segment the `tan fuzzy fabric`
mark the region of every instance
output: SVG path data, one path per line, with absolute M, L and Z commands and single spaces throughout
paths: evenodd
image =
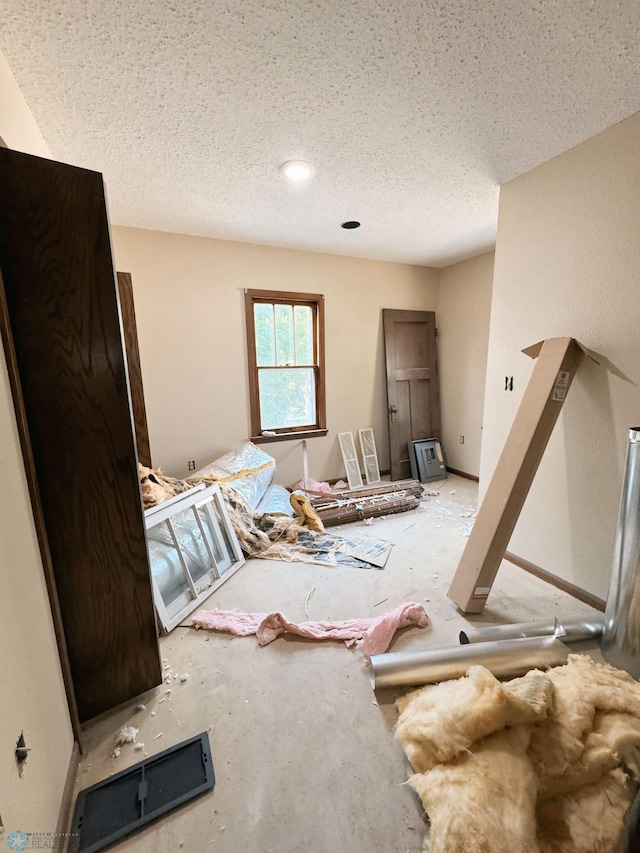
M 431 821 L 431 833 L 425 848 L 430 853 L 472 853 L 538 853 L 535 816 L 536 798 L 536 782 L 531 765 L 526 756 L 530 733 L 527 726 L 519 726 L 488 737 L 471 753 L 464 753 L 451 763 L 439 765 L 427 773 L 412 776 L 408 781 L 420 797 Z
M 512 690 L 498 681 L 488 670 L 481 666 L 472 666 L 466 678 L 445 682 L 416 691 L 397 703 L 401 713 L 396 730 L 396 737 L 401 744 L 414 771 L 425 772 L 439 764 L 448 761 L 481 739 L 504 727 L 533 722 L 544 717 L 551 701 L 551 685 L 547 676 L 535 671 L 516 681 Z
M 615 769 L 594 784 L 582 786 L 571 793 L 559 798 L 544 801 L 539 804 L 537 812 L 538 837 L 540 853 L 615 853 L 625 815 L 633 800 L 633 792 L 625 773 L 620 769 Z
M 146 509 L 171 498 L 172 497 L 191 488 L 191 484 L 164 475 L 161 469 L 155 469 L 148 468 L 139 463 L 139 476 L 144 508 Z
M 320 532 L 324 532 L 325 528 L 323 523 L 318 514 L 313 507 L 308 497 L 297 493 L 290 494 L 290 503 L 301 522 L 306 525 L 309 529 Z
M 567 664 L 544 674 L 536 671 L 502 685 L 484 667 L 472 667 L 467 677 L 415 691 L 397 702 L 400 713 L 396 733 L 416 774 L 409 779 L 429 814 L 431 829 L 425 848 L 432 853 L 584 853 L 614 853 L 640 774 L 640 685 L 626 673 L 583 656 L 571 655 Z
M 585 739 L 594 730 L 596 722 L 596 712 L 621 712 L 640 718 L 640 684 L 626 673 L 606 664 L 596 664 L 589 656 L 572 655 L 568 665 L 549 670 L 548 675 L 554 687 L 553 711 L 547 722 L 539 726 L 532 734 L 530 753 L 536 773 L 545 787 L 552 779 L 564 776 L 580 758 L 585 747 Z
M 548 730 L 548 726 L 538 728 L 532 733 L 535 740 L 535 750 L 530 747 L 529 754 L 542 785 L 541 792 L 541 799 L 552 798 L 571 792 L 583 785 L 592 784 L 602 779 L 604 775 L 622 765 L 633 779 L 639 779 L 638 765 L 640 742 L 640 719 L 634 715 L 617 712 L 596 712 L 593 719 L 592 730 L 584 739 L 584 747 L 577 761 L 570 765 L 561 776 L 550 776 L 545 773 L 539 759 L 540 751 L 544 752 L 544 745 L 540 733 Z

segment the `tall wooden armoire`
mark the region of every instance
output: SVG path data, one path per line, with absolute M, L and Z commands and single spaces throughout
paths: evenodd
M 72 715 L 83 722 L 162 682 L 138 474 L 136 448 L 103 181 L 101 174 L 0 148 L 0 316 L 27 476 Z M 19 565 L 4 570 L 20 571 Z

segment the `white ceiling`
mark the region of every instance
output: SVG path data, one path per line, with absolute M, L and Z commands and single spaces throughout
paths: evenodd
M 104 172 L 112 219 L 117 224 L 441 267 L 492 247 L 495 236 L 499 185 L 640 110 L 640 8 L 636 0 L 326 0 L 116 0 L 4 0 L 0 44 L 55 158 Z M 277 172 L 281 162 L 295 157 L 312 161 L 318 172 L 308 185 L 293 186 Z M 359 231 L 342 230 L 339 223 L 353 218 L 363 222 Z

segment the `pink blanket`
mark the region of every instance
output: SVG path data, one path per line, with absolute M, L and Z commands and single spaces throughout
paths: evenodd
M 197 612 L 191 621 L 195 627 L 228 632 L 238 636 L 256 635 L 260 645 L 269 644 L 281 634 L 287 632 L 318 640 L 342 640 L 349 646 L 356 645 L 366 657 L 386 651 L 397 629 L 413 625 L 427 628 L 429 621 L 423 606 L 410 601 L 377 617 L 339 621 L 326 621 L 295 623 L 289 622 L 279 611 L 267 614 L 219 610 Z

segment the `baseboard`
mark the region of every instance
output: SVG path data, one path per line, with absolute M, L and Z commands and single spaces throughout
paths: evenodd
M 461 477 L 475 482 L 479 482 L 479 477 L 448 466 L 447 466 L 446 470 L 451 473 Z
M 606 602 L 593 594 L 567 581 L 508 551 L 504 555 L 504 559 L 542 580 L 567 593 L 578 600 L 588 605 L 601 612 L 605 612 Z
M 68 768 L 60 806 L 56 831 L 59 837 L 64 837 L 64 835 L 70 832 L 72 822 L 75 785 L 80 759 L 80 748 L 78 742 L 74 741 Z M 66 851 L 66 844 L 64 848 Z

